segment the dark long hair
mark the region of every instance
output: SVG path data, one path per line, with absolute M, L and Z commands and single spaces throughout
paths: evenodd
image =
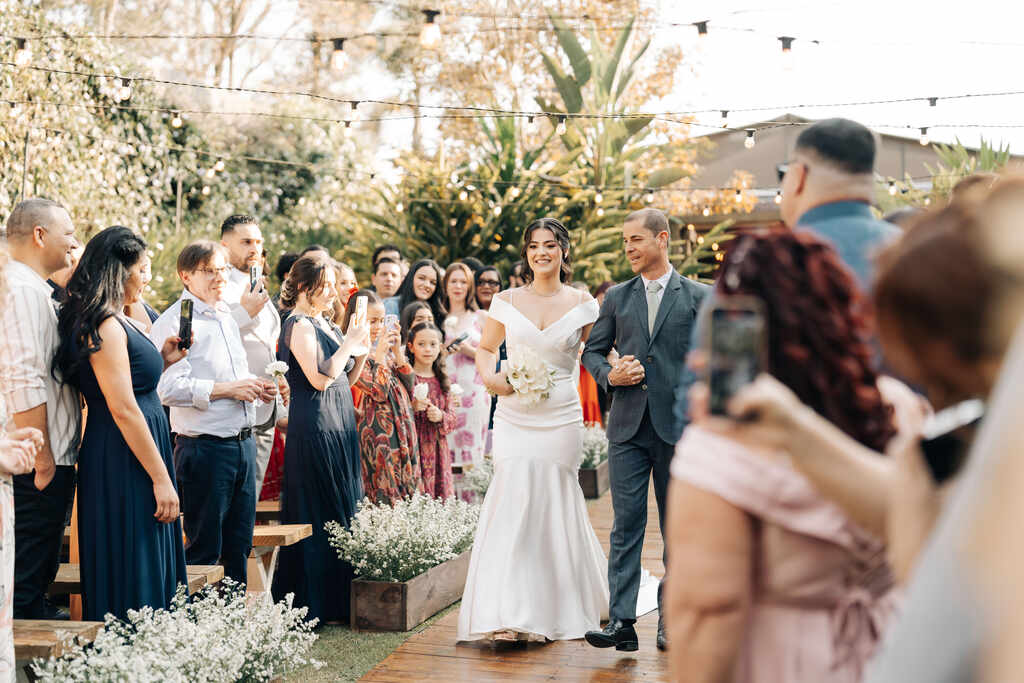
M 427 303 L 431 308 L 436 324 L 442 324 L 447 316 L 447 311 L 443 302 L 443 279 L 440 267 L 434 260 L 425 258 L 417 261 L 412 265 L 395 295 L 399 298 L 399 311 L 403 310 L 408 304 L 418 300 L 415 296 L 413 282 L 416 274 L 422 267 L 431 267 L 436 275 L 436 288 Z
M 522 276 L 527 284 L 533 282 L 534 276 L 527 257 L 527 248 L 535 231 L 542 229 L 551 231 L 562 252 L 562 261 L 559 276 L 560 282 L 565 283 L 570 281 L 572 274 L 572 269 L 570 251 L 570 236 L 566 227 L 557 218 L 545 217 L 536 220 L 529 225 L 524 232 L 520 253 L 522 266 Z
M 400 320 L 401 332 L 403 344 L 407 341 L 408 335 L 411 330 L 413 320 L 417 312 L 421 309 L 431 310 L 429 305 L 423 301 L 416 300 L 401 309 L 400 316 Z
M 295 307 L 299 296 L 302 292 L 313 293 L 323 286 L 326 280 L 326 270 L 332 266 L 332 260 L 328 257 L 315 253 L 311 253 L 296 260 L 291 267 L 282 287 L 280 301 L 283 307 L 291 309 Z
M 862 444 L 881 452 L 895 433 L 892 407 L 884 401 L 879 390 L 869 342 L 869 324 L 854 276 L 842 263 L 830 245 L 809 233 L 777 229 L 738 238 L 730 247 L 717 281 L 716 290 L 720 295 L 751 295 L 763 300 L 767 316 L 770 373 L 795 392 L 802 401 Z
M 476 300 L 475 273 L 473 269 L 463 261 L 457 261 L 450 264 L 446 270 L 441 286 L 443 293 L 443 298 L 449 310 L 451 309 L 451 303 L 447 294 L 447 287 L 451 276 L 454 272 L 459 271 L 463 272 L 467 279 L 467 292 L 463 304 L 467 311 L 476 311 L 479 307 Z
M 129 271 L 145 254 L 146 242 L 127 227 L 113 225 L 96 234 L 86 245 L 80 260 L 66 287 L 67 298 L 60 311 L 58 319 L 58 336 L 60 341 L 53 363 L 53 376 L 61 382 L 73 383 L 82 365 L 88 362 L 88 357 L 101 348 L 102 342 L 98 329 L 102 322 L 122 309 L 125 293 L 125 284 L 130 275 Z
M 415 361 L 414 355 L 410 347 L 415 339 L 417 334 L 423 331 L 432 330 L 438 334 L 442 345 L 438 356 L 434 361 L 432 365 L 432 370 L 439 382 L 443 392 L 448 393 L 450 389 L 450 380 L 445 369 L 446 352 L 444 348 L 444 333 L 436 326 L 429 323 L 420 323 L 411 329 L 406 342 L 406 354 L 410 365 L 414 365 Z

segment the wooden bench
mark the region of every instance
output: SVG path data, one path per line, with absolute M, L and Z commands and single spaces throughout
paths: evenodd
M 265 592 L 271 589 L 274 574 L 280 547 L 292 545 L 312 535 L 312 524 L 289 524 L 287 525 L 263 525 L 254 527 L 253 546 L 248 563 L 247 580 L 247 592 Z
M 258 501 L 256 508 L 256 521 L 269 522 L 274 522 L 279 521 L 281 509 L 281 504 L 279 500 L 270 500 L 266 501 Z
M 63 655 L 65 649 L 65 641 L 76 636 L 80 642 L 92 642 L 103 627 L 103 622 L 32 620 L 14 619 L 13 624 L 13 635 L 16 661 L 29 661 L 36 658 L 44 658 Z
M 80 564 L 63 563 L 59 566 L 57 575 L 49 590 L 50 595 L 71 594 L 78 594 L 82 593 L 81 586 Z M 188 589 L 190 594 L 194 594 L 206 586 L 218 583 L 224 578 L 224 568 L 219 565 L 190 565 L 186 567 L 188 580 Z

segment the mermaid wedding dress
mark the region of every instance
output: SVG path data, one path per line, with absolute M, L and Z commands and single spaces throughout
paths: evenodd
M 459 641 L 485 639 L 500 631 L 515 631 L 532 639 L 564 640 L 582 638 L 586 631 L 598 629 L 608 610 L 607 560 L 590 523 L 577 475 L 582 453 L 583 416 L 577 389 L 578 355 L 583 328 L 597 320 L 599 308 L 595 300 L 584 301 L 542 331 L 501 295 L 494 297 L 488 314 L 503 325 L 510 356 L 518 346 L 527 345 L 556 371 L 549 399 L 528 407 L 514 395 L 499 397 L 494 419 L 493 442 L 494 477 L 483 502 L 459 616 L 457 635 Z

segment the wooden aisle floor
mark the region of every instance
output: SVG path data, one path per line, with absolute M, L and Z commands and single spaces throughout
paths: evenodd
M 520 649 L 494 649 L 489 645 L 474 643 L 456 645 L 455 640 L 458 611 L 454 610 L 426 630 L 410 638 L 385 660 L 363 677 L 360 681 L 382 683 L 407 683 L 411 681 L 462 681 L 471 682 L 508 681 L 589 681 L 612 682 L 669 680 L 667 656 L 656 649 L 657 611 L 643 617 L 637 622 L 640 650 L 634 653 L 618 652 L 613 649 L 595 649 L 582 640 L 536 644 Z M 643 566 L 656 576 L 663 576 L 662 551 L 663 547 L 653 489 L 648 493 L 648 525 L 643 551 Z M 588 508 L 594 529 L 607 554 L 613 516 L 610 492 L 589 504 Z

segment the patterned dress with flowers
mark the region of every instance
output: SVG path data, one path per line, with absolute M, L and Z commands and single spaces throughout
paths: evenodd
M 16 681 L 16 667 L 12 628 L 15 548 L 14 521 L 14 505 L 13 482 L 10 474 L 0 474 L 0 681 Z M 6 436 L 6 425 L 10 417 L 7 412 L 4 400 L 0 395 L 0 437 Z
M 439 380 L 435 377 L 423 377 L 416 375 L 415 385 L 426 384 L 428 388 L 427 400 L 441 410 L 443 414 L 442 420 L 436 423 L 429 420 L 426 410 L 415 412 L 415 418 L 424 493 L 439 498 L 446 499 L 455 496 L 451 469 L 452 459 L 447 437 L 455 427 L 456 417 L 448 394 L 443 392 Z
M 358 422 L 363 482 L 366 495 L 371 502 L 393 502 L 423 489 L 416 425 L 410 397 L 413 384 L 413 374 L 409 365 L 395 369 L 369 358 L 356 385 L 362 393 Z
M 462 388 L 461 406 L 454 409 L 456 420 L 455 429 L 447 436 L 453 464 L 481 464 L 485 452 L 491 404 L 491 399 L 476 368 L 474 359 L 456 351 L 447 356 L 446 367 L 450 380 Z M 482 314 L 477 311 L 470 311 L 458 316 L 449 316 L 445 322 L 445 343 L 449 344 L 464 333 L 470 334 L 466 342 L 476 347 L 480 343 L 482 331 Z M 477 493 L 462 490 L 461 482 L 463 474 L 455 475 L 455 485 L 460 497 L 469 502 L 479 502 Z

